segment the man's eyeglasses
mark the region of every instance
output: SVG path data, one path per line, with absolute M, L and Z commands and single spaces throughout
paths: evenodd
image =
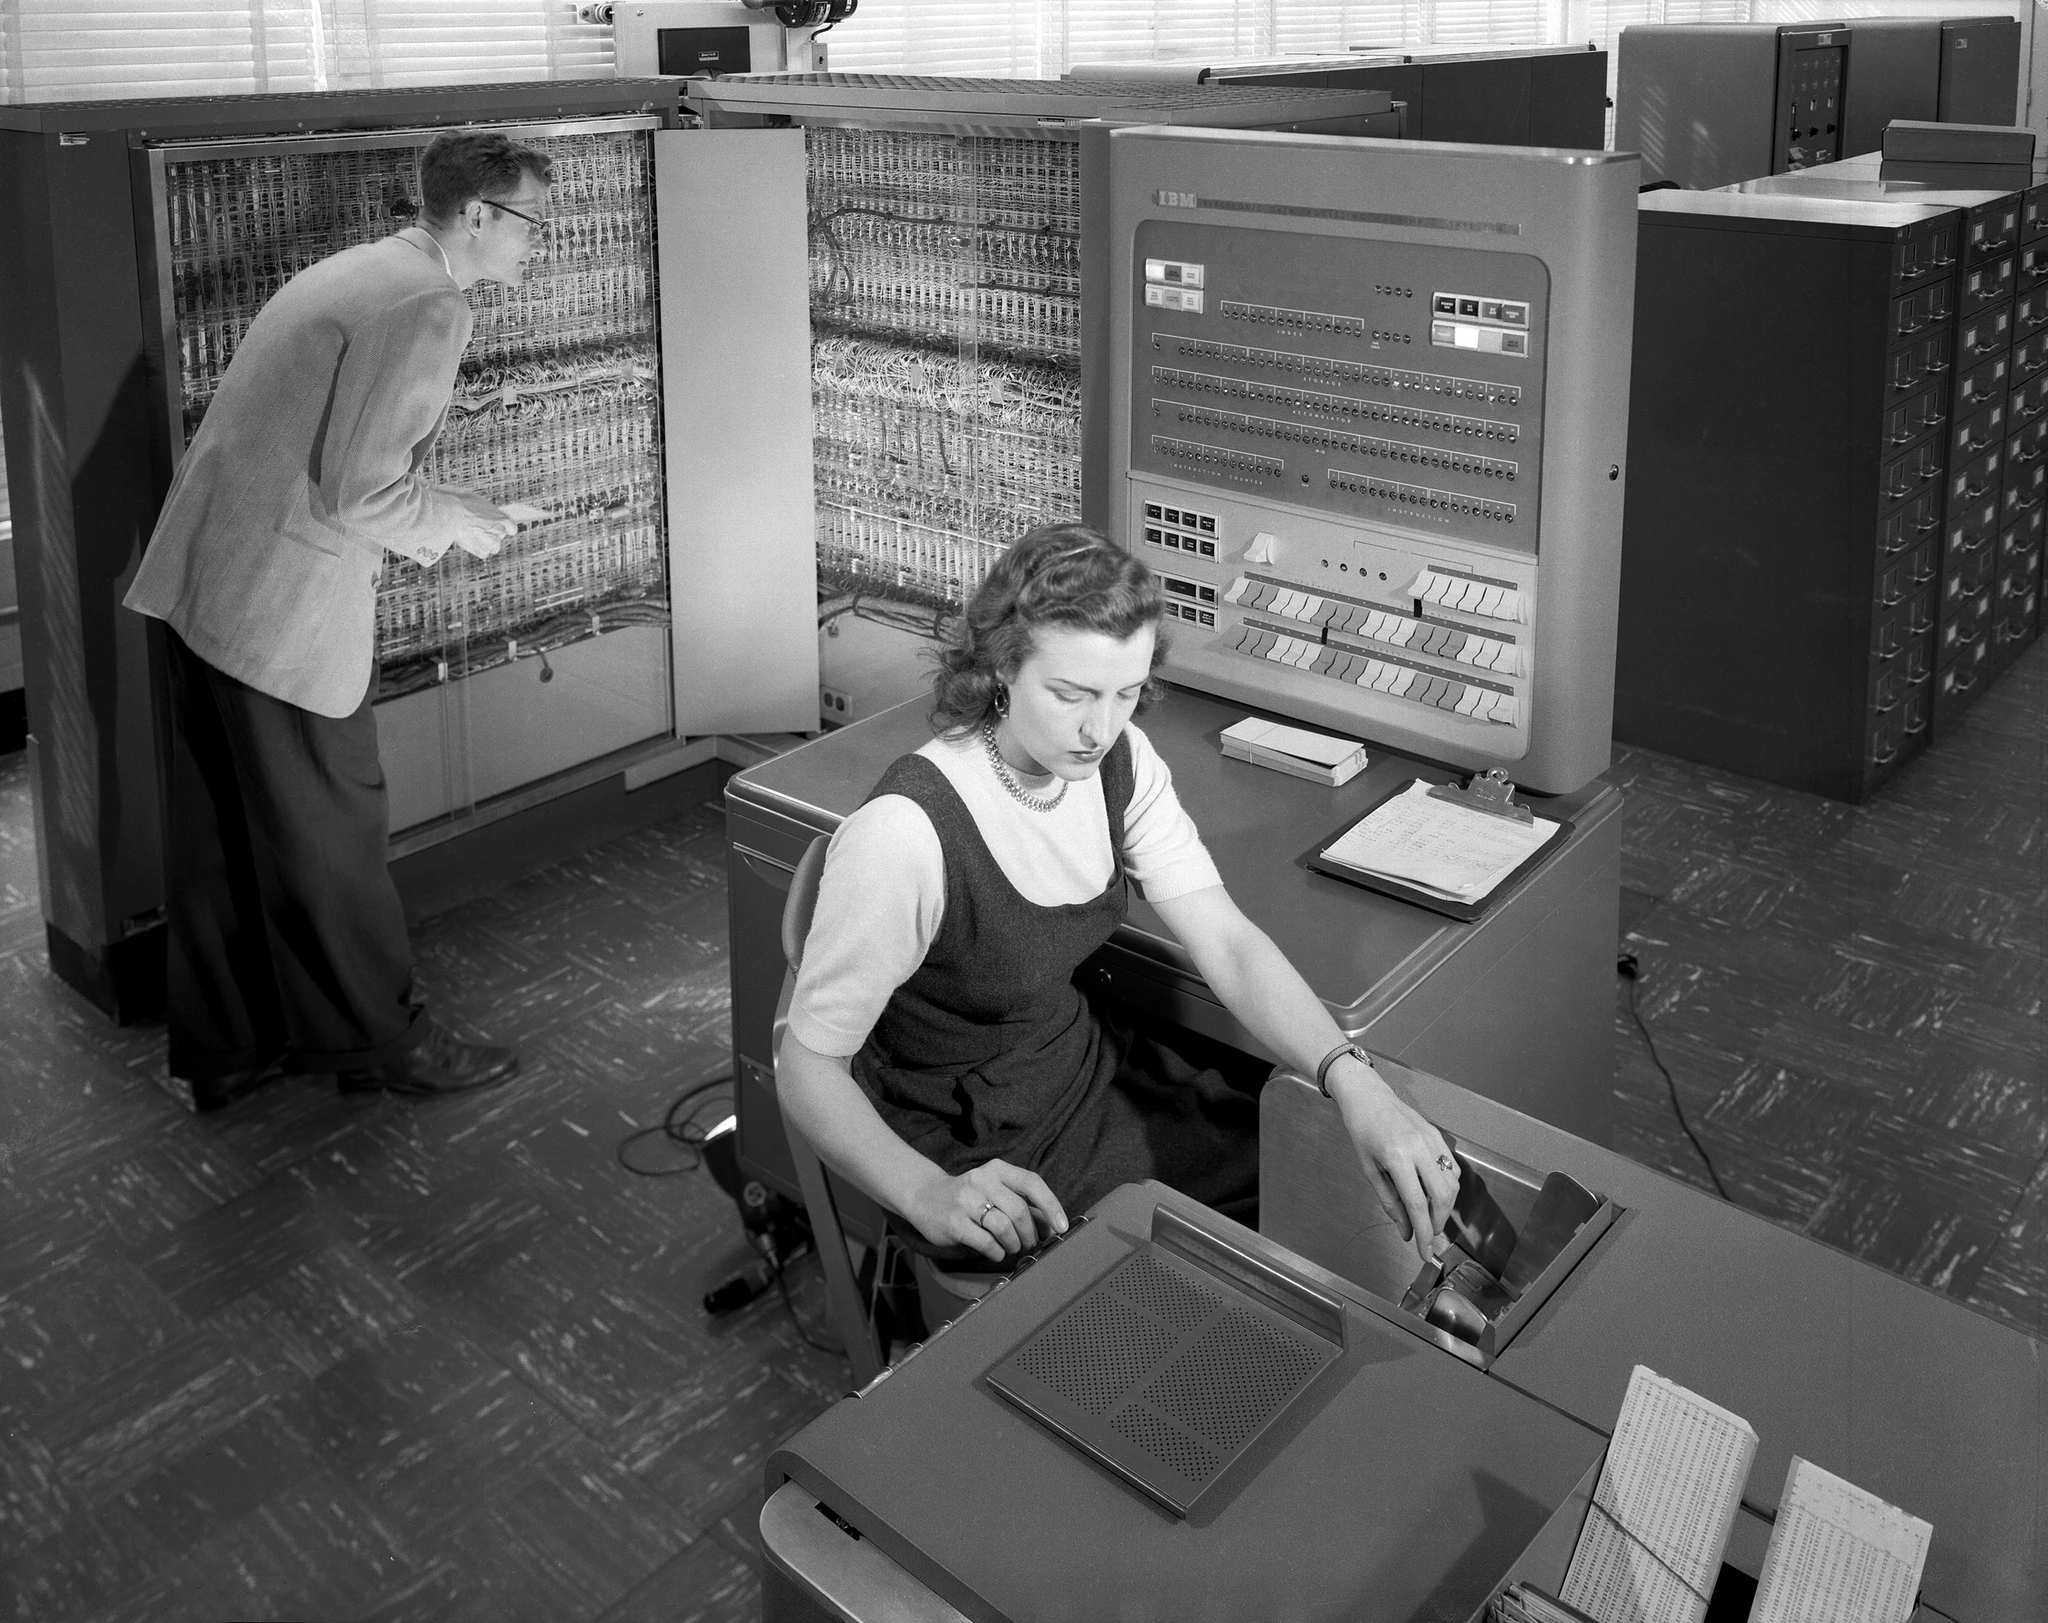
M 491 207 L 501 212 L 515 216 L 528 224 L 533 235 L 543 235 L 550 229 L 550 223 L 546 218 L 537 217 L 503 202 L 485 199 Z

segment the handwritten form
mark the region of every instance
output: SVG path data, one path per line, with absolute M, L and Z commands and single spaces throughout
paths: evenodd
M 1634 1369 L 1596 1492 L 1559 1598 L 1600 1623 L 1701 1623 L 1717 1579 L 1730 1530 L 1758 1443 L 1756 1431 L 1743 1419 L 1639 1365 Z
M 1325 860 L 1398 881 L 1455 902 L 1468 903 L 1486 895 L 1555 833 L 1559 824 L 1539 817 L 1527 824 L 1451 803 L 1430 795 L 1429 785 L 1419 780 L 1366 816 L 1321 853 Z
M 1931 1525 L 1795 1455 L 1790 1466 L 1751 1615 L 1751 1623 L 1906 1623 L 1912 1614 L 1932 1533 Z

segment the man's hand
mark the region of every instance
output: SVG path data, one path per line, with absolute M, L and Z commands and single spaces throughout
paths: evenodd
M 462 508 L 453 537 L 453 544 L 480 559 L 496 556 L 505 540 L 518 530 L 517 520 L 481 496 L 469 491 L 450 490 Z

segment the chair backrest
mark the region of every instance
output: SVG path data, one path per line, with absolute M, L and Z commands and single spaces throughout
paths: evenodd
M 781 945 L 791 976 L 797 970 L 815 911 L 821 875 L 830 838 L 821 834 L 814 838 L 800 859 L 792 877 L 781 920 Z

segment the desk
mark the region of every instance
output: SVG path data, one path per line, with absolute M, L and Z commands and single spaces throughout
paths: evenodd
M 1544 803 L 1544 811 L 1575 823 L 1573 836 L 1479 921 L 1463 924 L 1302 868 L 1297 860 L 1411 775 L 1449 781 L 1454 775 L 1380 750 L 1362 775 L 1335 790 L 1221 755 L 1217 734 L 1248 711 L 1179 688 L 1139 723 L 1173 773 L 1178 794 L 1199 827 L 1235 900 L 1302 971 L 1344 1031 L 1369 1049 L 1445 1075 L 1597 1143 L 1610 1139 L 1613 960 L 1618 924 L 1621 795 L 1603 782 Z M 924 702 L 915 700 L 732 777 L 727 786 L 732 1003 L 741 1157 L 752 1175 L 797 1196 L 773 1095 L 771 1029 L 783 972 L 778 925 L 789 874 L 813 836 L 830 832 L 863 801 L 887 764 L 928 739 Z M 1155 912 L 1135 898 L 1129 919 L 1090 967 L 1099 990 L 1256 1054 L 1262 1047 L 1214 1000 Z M 848 1226 L 862 1233 L 864 1200 L 849 1195 Z
M 1393 1083 L 1450 1132 L 1533 1167 L 1566 1171 L 1627 1209 L 1485 1373 L 1390 1325 L 1412 1268 L 1368 1195 L 1333 1110 L 1298 1076 L 1276 1075 L 1262 1097 L 1263 1239 L 1303 1274 L 1371 1310 L 1357 1345 L 1375 1349 L 1375 1396 L 1396 1425 L 1376 1441 L 1375 1461 L 1422 1473 L 1449 1462 L 1436 1504 L 1487 1491 L 1502 1505 L 1526 1463 L 1519 1441 L 1499 1451 L 1462 1421 L 1471 1404 L 1513 1395 L 1579 1427 L 1554 1439 L 1576 1466 L 1581 1437 L 1605 1438 L 1635 1364 L 1643 1363 L 1747 1417 L 1761 1438 L 1728 1560 L 1754 1575 L 1790 1457 L 1796 1452 L 1929 1520 L 1934 1528 L 1919 1617 L 1926 1623 L 2038 1623 L 2048 1580 L 2048 1377 L 2031 1338 L 1442 1080 L 1390 1065 Z M 1103 1598 L 1146 1502 L 1057 1445 L 973 1381 L 989 1363 L 1076 1294 L 1079 1254 L 1042 1280 L 1034 1268 L 872 1392 L 832 1410 L 771 1459 L 762 1527 L 770 1565 L 768 1618 L 817 1616 L 811 1596 L 839 1581 L 856 1617 L 999 1618 L 1028 1576 L 1014 1550 L 984 1561 L 954 1551 L 1011 1524 L 1004 1512 L 977 1519 L 985 1484 L 1024 1485 L 1040 1580 L 1031 1616 L 1119 1615 Z M 1379 1497 L 1370 1473 L 1342 1491 L 1326 1476 L 1310 1499 L 1321 1517 L 1335 1493 L 1352 1517 L 1304 1521 L 1291 1564 L 1310 1569 L 1323 1546 L 1381 1537 L 1379 1518 L 1409 1539 L 1383 1573 L 1395 1617 L 1457 1618 L 1467 1590 L 1424 1612 L 1419 1599 L 1440 1581 L 1446 1541 Z M 1554 1586 L 1577 1530 L 1569 1494 L 1523 1555 L 1518 1573 Z M 1177 1527 L 1150 1531 L 1205 1576 L 1226 1553 Z M 864 1527 L 866 1545 L 817 1535 L 813 1497 Z M 1288 1606 L 1236 1606 L 1223 1573 L 1214 1616 L 1285 1616 Z M 1244 1517 L 1287 1488 L 1274 1480 L 1232 1512 Z M 947 1457 L 947 1470 L 926 1481 L 917 1451 Z M 1267 1573 L 1291 1607 L 1303 1592 L 1293 1579 Z M 1538 1522 L 1525 1502 L 1515 1538 Z M 1063 1613 L 1046 1595 L 1084 1596 Z M 1326 1412 L 1316 1428 L 1352 1422 Z M 1056 1505 L 1078 1513 L 1052 1524 Z
M 1962 1306 L 1439 1079 L 1390 1065 L 1388 1079 L 1441 1127 L 1537 1168 L 1562 1170 L 1626 1208 L 1611 1231 L 1491 1366 L 1490 1376 L 1603 1430 L 1613 1425 L 1633 1366 L 1641 1363 L 1747 1418 L 1761 1438 L 1744 1501 L 1758 1512 L 1773 1513 L 1791 1455 L 1797 1453 L 1931 1522 L 1935 1532 L 1923 1583 L 1926 1604 L 1964 1623 L 2039 1623 L 2048 1591 L 2048 1378 L 2039 1344 Z M 1333 1108 L 1299 1077 L 1275 1077 L 1261 1098 L 1262 1233 L 1377 1295 L 1397 1297 L 1415 1270 L 1370 1194 Z
M 764 1618 L 825 1618 L 815 1597 L 838 1593 L 857 1619 L 1132 1620 L 1303 1623 L 1467 1623 L 1536 1545 L 1551 1567 L 1541 1578 L 1555 1587 L 1569 1550 L 1551 1524 L 1578 1524 L 1605 1448 L 1602 1435 L 1419 1341 L 1372 1312 L 1342 1286 L 1156 1182 L 1114 1190 L 1069 1237 L 856 1398 L 843 1399 L 771 1457 L 766 1474 L 771 1497 L 789 1481 L 861 1533 L 856 1545 L 801 1501 L 772 1497 L 762 1520 L 771 1574 Z M 987 1389 L 981 1374 L 1145 1241 L 1161 1205 L 1323 1285 L 1344 1311 L 1344 1353 L 1181 1520 L 1116 1479 Z

